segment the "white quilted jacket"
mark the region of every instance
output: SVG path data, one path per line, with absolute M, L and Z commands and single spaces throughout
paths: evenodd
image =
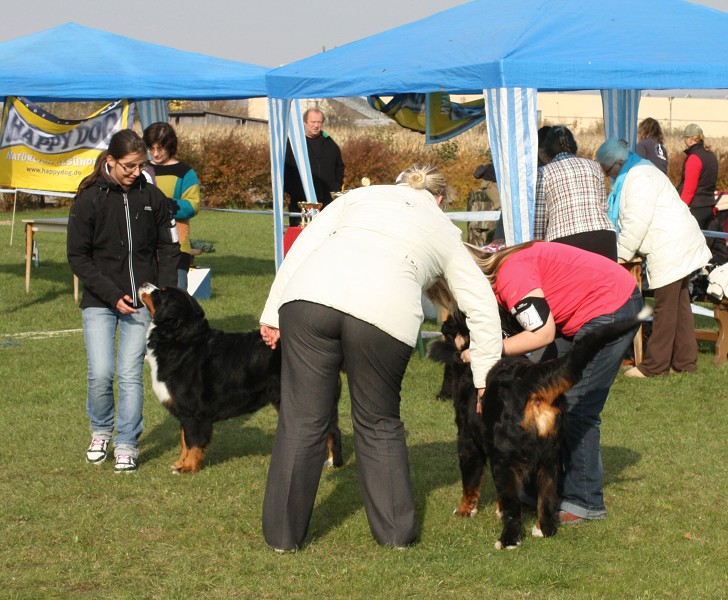
M 645 258 L 647 275 L 650 289 L 659 288 L 679 280 L 706 265 L 711 260 L 711 254 L 696 221 L 670 181 L 660 170 L 650 164 L 632 167 L 625 178 L 620 199 L 619 216 L 618 254 L 621 259 L 628 260 L 638 254 Z

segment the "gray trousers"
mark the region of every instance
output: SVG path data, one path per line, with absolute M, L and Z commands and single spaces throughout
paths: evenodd
M 405 546 L 415 541 L 418 534 L 404 428 L 399 411 L 401 383 L 413 349 L 372 325 L 337 310 L 310 302 L 295 301 L 286 304 L 279 310 L 282 357 L 281 405 L 269 470 L 263 508 L 263 533 L 268 546 L 280 549 L 299 549 L 306 536 L 325 458 L 328 421 L 335 399 L 340 370 L 344 368 L 348 376 L 357 470 L 362 498 L 372 535 L 382 545 Z

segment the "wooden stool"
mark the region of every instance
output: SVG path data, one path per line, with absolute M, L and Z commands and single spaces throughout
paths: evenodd
M 718 327 L 717 331 L 702 329 L 695 330 L 697 340 L 715 342 L 715 355 L 713 361 L 714 364 L 719 365 L 725 363 L 728 358 L 728 337 L 725 332 L 728 332 L 728 299 L 725 298 L 719 302 L 711 300 L 714 304 L 714 317 L 717 323 Z

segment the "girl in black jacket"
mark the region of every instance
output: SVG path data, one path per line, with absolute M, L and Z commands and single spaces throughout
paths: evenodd
M 139 300 L 137 290 L 142 283 L 150 282 L 162 287 L 176 285 L 179 250 L 175 223 L 166 198 L 157 188 L 147 182 L 143 174 L 147 157 L 145 144 L 133 130 L 122 130 L 112 136 L 108 149 L 99 156 L 93 172 L 81 182 L 69 216 L 67 254 L 70 267 L 83 283 L 83 294 L 81 302 L 84 335 L 88 360 L 87 414 L 90 420 L 92 437 L 86 456 L 89 463 L 100 464 L 105 460 L 114 430 L 114 403 L 113 384 L 116 357 L 119 395 L 114 446 L 115 472 L 135 472 L 138 453 L 137 440 L 143 429 L 142 415 L 143 391 L 142 376 L 147 327 L 152 317 Z M 115 356 L 117 328 L 119 332 L 118 351 Z

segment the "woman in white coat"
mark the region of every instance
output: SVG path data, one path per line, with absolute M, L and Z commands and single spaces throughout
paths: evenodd
M 308 529 L 324 459 L 329 418 L 335 399 L 340 369 L 346 370 L 349 387 L 357 467 L 361 494 L 372 534 L 382 546 L 406 547 L 417 539 L 417 528 L 404 429 L 399 410 L 401 385 L 423 318 L 420 295 L 440 276 L 445 278 L 467 320 L 471 333 L 471 364 L 474 382 L 482 398 L 487 372 L 500 357 L 503 348 L 497 304 L 491 288 L 461 242 L 461 232 L 439 208 L 446 193 L 446 182 L 436 168 L 414 166 L 400 175 L 399 184 L 358 188 L 337 198 L 305 228 L 292 247 L 277 274 L 260 320 L 263 339 L 274 348 L 280 339 L 282 354 L 281 404 L 263 507 L 263 532 L 267 544 L 279 552 L 294 551 L 302 545 Z
M 628 261 L 638 254 L 644 258 L 649 288 L 653 290 L 655 301 L 652 332 L 642 362 L 625 372 L 625 376 L 641 378 L 667 374 L 671 371 L 696 373 L 698 352 L 688 286 L 691 274 L 705 266 L 712 257 L 697 222 L 668 178 L 650 162 L 629 151 L 619 140 L 613 138 L 606 141 L 597 152 L 597 159 L 608 176 L 615 178 L 609 201 L 609 214 L 618 229 L 618 257 Z

